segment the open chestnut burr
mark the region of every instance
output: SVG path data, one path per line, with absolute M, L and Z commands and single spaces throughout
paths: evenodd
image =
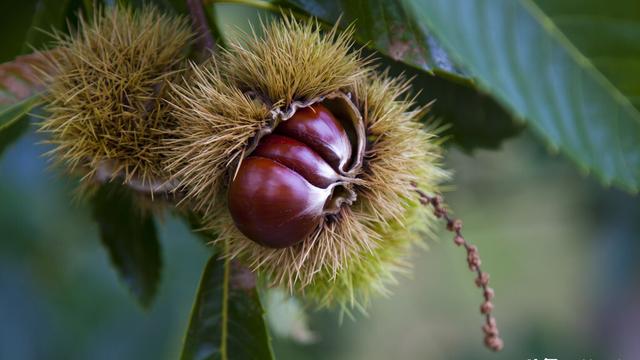
M 202 230 L 208 233 L 220 256 L 233 259 L 262 275 L 269 286 L 281 287 L 323 306 L 338 305 L 343 308 L 365 308 L 372 294 L 386 293 L 386 286 L 395 282 L 395 275 L 407 269 L 409 256 L 431 230 L 435 218 L 416 196 L 416 189 L 432 194 L 438 193 L 439 185 L 447 176 L 440 163 L 441 144 L 433 127 L 423 121 L 427 109 L 414 102 L 410 84 L 405 79 L 377 71 L 354 48 L 349 35 L 323 31 L 316 23 L 287 18 L 264 26 L 263 36 L 248 38 L 231 46 L 211 62 L 191 66 L 182 83 L 173 85 L 170 98 L 172 125 L 162 143 L 166 170 L 176 182 L 176 191 L 182 196 L 181 205 L 202 218 Z
M 319 229 L 329 215 L 339 213 L 341 206 L 352 204 L 356 197 L 351 187 L 357 180 L 357 173 L 361 166 L 364 149 L 364 129 L 361 118 L 348 99 L 341 95 L 337 95 L 332 99 L 327 99 L 324 104 L 320 102 L 297 108 L 290 117 L 283 119 L 270 129 L 257 136 L 250 151 L 240 164 L 229 188 L 228 199 L 230 213 L 238 229 L 249 239 L 261 245 L 273 248 L 285 248 L 300 242 L 312 235 L 315 230 Z

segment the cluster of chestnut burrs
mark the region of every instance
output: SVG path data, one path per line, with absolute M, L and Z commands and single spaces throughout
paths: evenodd
M 108 181 L 118 181 L 139 192 L 168 195 L 141 199 L 148 210 L 164 209 L 168 205 L 196 216 L 221 256 L 231 258 L 263 278 L 268 286 L 281 287 L 322 307 L 338 305 L 345 311 L 355 308 L 364 310 L 373 294 L 388 293 L 387 286 L 395 282 L 395 274 L 408 270 L 412 247 L 424 241 L 422 234 L 430 233 L 436 218 L 444 217 L 450 230 L 456 233 L 456 243 L 466 248 L 470 268 L 478 273 L 478 283 L 486 297 L 481 311 L 486 315 L 485 343 L 495 351 L 503 347 L 491 313 L 493 292 L 487 285 L 488 277 L 481 269 L 477 249 L 467 244 L 460 232 L 461 223 L 449 217 L 439 196 L 439 185 L 450 176 L 441 166 L 442 145 L 434 126 L 425 115 L 429 107 L 415 104 L 410 81 L 379 71 L 353 47 L 351 31 L 325 30 L 315 21 L 300 21 L 288 16 L 263 26 L 262 35 L 246 34 L 197 62 L 189 56 L 192 43 L 204 40 L 194 34 L 185 18 L 165 14 L 149 6 L 136 11 L 118 6 L 99 11 L 91 20 L 83 20 L 70 36 L 57 35 L 57 52 L 44 79 L 48 82 L 47 113 L 40 129 L 49 137 L 52 158 L 89 187 Z

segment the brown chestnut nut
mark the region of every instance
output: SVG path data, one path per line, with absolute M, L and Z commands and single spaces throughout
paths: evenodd
M 298 140 L 306 144 L 326 160 L 335 169 L 339 171 L 345 171 L 352 154 L 352 147 L 346 131 L 343 126 L 326 107 L 320 104 L 315 104 L 305 108 L 298 109 L 292 118 L 279 125 L 276 129 L 276 133 L 284 135 Z
M 340 174 L 351 160 L 352 146 L 344 127 L 324 105 L 317 104 L 299 109 L 293 116 L 276 127 L 275 132 L 262 138 L 255 149 L 241 164 L 236 175 L 229 188 L 228 199 L 230 213 L 238 229 L 248 238 L 264 246 L 275 248 L 284 248 L 295 244 L 307 238 L 323 221 L 325 214 L 325 204 L 331 199 L 335 186 L 349 180 Z
M 319 154 L 306 145 L 292 138 L 273 134 L 264 137 L 251 155 L 264 157 L 273 159 L 303 176 L 308 181 L 312 184 L 318 187 L 325 188 L 338 181 L 342 178 Z

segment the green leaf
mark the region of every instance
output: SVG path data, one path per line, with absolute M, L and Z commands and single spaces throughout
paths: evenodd
M 255 280 L 250 272 L 227 259 L 218 259 L 214 256 L 206 264 L 195 301 L 181 356 L 181 360 L 199 360 L 212 359 L 233 360 L 250 359 L 254 360 L 272 359 L 273 355 L 269 336 L 264 322 L 262 305 L 255 287 Z
M 12 105 L 0 106 L 0 155 L 8 146 L 19 138 L 28 128 L 29 123 L 27 113 L 36 106 L 41 103 L 41 99 L 39 95 L 35 95 Z
M 572 1 L 540 1 L 542 8 L 527 0 L 406 0 L 412 5 L 412 9 L 462 66 L 477 78 L 478 84 L 496 97 L 517 116 L 526 119 L 542 136 L 552 148 L 560 150 L 586 171 L 593 171 L 604 184 L 613 184 L 637 193 L 640 183 L 640 114 L 631 102 L 637 102 L 638 76 L 640 16 L 639 5 L 636 0 L 622 0 L 604 3 L 596 0 Z
M 163 0 L 163 1 L 167 2 L 174 12 L 182 14 L 187 14 L 188 12 L 186 4 L 186 0 Z
M 205 15 L 207 19 L 207 24 L 218 46 L 222 46 L 222 47 L 226 46 L 224 37 L 219 25 L 217 21 L 217 11 L 214 5 L 210 4 L 204 6 Z
M 476 90 L 465 83 L 446 79 L 440 76 L 429 75 L 418 69 L 406 65 L 377 53 L 377 63 L 388 69 L 390 74 L 395 76 L 402 75 L 412 79 L 412 86 L 420 92 L 417 100 L 423 104 L 427 104 L 435 99 L 430 111 L 423 120 L 429 122 L 433 117 L 450 127 L 441 135 L 451 137 L 452 141 L 465 151 L 470 152 L 477 148 L 492 149 L 498 148 L 504 140 L 519 134 L 523 128 L 521 121 L 517 122 L 491 96 Z
M 292 7 L 329 23 L 334 23 L 340 18 L 342 24 L 355 23 L 355 39 L 380 53 L 374 55 L 383 65 L 391 68 L 391 72 L 395 74 L 403 73 L 414 78 L 413 83 L 414 90 L 420 91 L 420 101 L 425 104 L 435 99 L 435 103 L 430 114 L 450 125 L 445 134 L 450 136 L 454 142 L 464 149 L 469 151 L 475 148 L 497 148 L 504 139 L 519 134 L 521 127 L 506 110 L 492 98 L 477 90 L 472 82 L 454 66 L 446 53 L 432 36 L 424 28 L 419 26 L 419 20 L 413 13 L 406 10 L 401 0 L 332 0 L 328 1 L 312 0 L 280 0 L 275 3 L 285 7 Z
M 42 31 L 64 30 L 66 25 L 65 20 L 68 16 L 72 16 L 78 9 L 81 4 L 78 0 L 22 0 L 18 1 L 0 1 L 0 33 L 4 35 L 0 47 L 0 62 L 10 61 L 18 55 L 32 52 L 32 46 L 40 49 L 45 46 L 50 37 Z
M 68 14 L 77 11 L 80 4 L 74 3 L 70 0 L 39 0 L 32 16 L 31 25 L 26 36 L 26 44 L 23 45 L 23 52 L 31 52 L 31 48 L 35 48 L 41 50 L 46 47 L 47 43 L 51 42 L 51 37 L 47 34 L 53 30 L 63 30 L 66 25 L 65 20 Z
M 0 1 L 0 34 L 3 34 L 3 38 L 0 44 L 0 62 L 9 61 L 21 53 L 29 30 L 31 26 L 32 18 L 37 5 L 38 0 L 22 0 L 18 1 Z
M 633 0 L 620 0 L 604 3 L 600 1 L 568 0 L 559 1 L 555 0 L 536 0 L 534 1 L 551 20 L 582 54 L 631 101 L 636 109 L 640 109 L 640 40 L 640 2 Z
M 23 119 L 28 112 L 36 106 L 42 102 L 42 98 L 38 95 L 34 95 L 28 98 L 11 105 L 7 105 L 0 107 L 0 132 L 4 131 L 12 126 L 16 123 Z
M 136 205 L 133 192 L 123 185 L 112 182 L 100 186 L 91 200 L 93 216 L 99 226 L 101 241 L 108 251 L 112 262 L 123 280 L 142 305 L 146 307 L 151 303 L 157 291 L 162 267 L 160 249 L 153 218 L 150 214 L 146 213 Z

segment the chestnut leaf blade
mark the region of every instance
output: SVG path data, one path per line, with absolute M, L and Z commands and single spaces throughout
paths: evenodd
M 183 346 L 181 360 L 196 360 L 215 359 L 230 360 L 253 359 L 266 360 L 274 358 L 269 335 L 264 320 L 264 313 L 259 296 L 251 277 L 247 280 L 246 270 L 234 265 L 230 259 L 218 259 L 215 254 L 206 264 L 192 310 L 191 316 Z
M 101 185 L 91 199 L 92 214 L 99 226 L 100 238 L 102 243 L 108 252 L 112 263 L 121 278 L 143 307 L 148 307 L 155 297 L 159 283 L 162 265 L 159 242 L 153 217 L 136 206 L 131 190 L 122 185 L 115 182 Z
M 0 43 L 0 62 L 10 61 L 19 55 L 30 53 L 35 49 L 41 50 L 54 44 L 51 37 L 48 33 L 53 30 L 67 32 L 67 23 L 76 23 L 79 10 L 82 6 L 81 2 L 76 0 L 25 0 L 21 1 L 0 1 L 0 33 L 5 35 Z
M 41 103 L 41 100 L 39 96 L 35 95 L 9 106 L 0 106 L 0 156 L 4 150 L 26 132 L 29 124 L 28 115 L 29 111 L 30 111 Z
M 420 24 L 420 19 L 407 9 L 401 0 L 332 0 L 328 1 L 312 0 L 279 0 L 274 3 L 284 7 L 292 8 L 331 24 L 339 20 L 342 27 L 354 23 L 355 39 L 360 45 L 365 45 L 365 53 L 372 56 L 383 69 L 388 68 L 393 75 L 403 74 L 412 80 L 414 92 L 420 92 L 418 100 L 423 105 L 436 99 L 425 122 L 436 118 L 447 127 L 442 135 L 449 137 L 454 144 L 469 152 L 478 148 L 497 149 L 503 141 L 520 133 L 523 125 L 491 96 L 479 91 L 469 76 L 454 65 L 448 55 L 434 38 Z
M 0 62 L 10 61 L 16 56 L 24 52 L 24 46 L 26 41 L 34 19 L 36 16 L 36 10 L 38 6 L 38 0 L 25 0 L 23 1 L 4 1 L 0 2 L 0 33 L 4 34 L 2 43 L 0 41 Z
M 0 155 L 3 150 L 27 131 L 29 123 L 28 118 L 29 112 L 43 103 L 42 93 L 44 86 L 38 78 L 36 67 L 44 71 L 49 71 L 47 57 L 53 56 L 52 52 L 37 52 L 32 54 L 17 56 L 14 60 L 0 64 Z
M 594 172 L 602 183 L 608 186 L 612 184 L 636 193 L 640 188 L 640 107 L 637 97 L 640 72 L 634 70 L 640 59 L 640 44 L 635 40 L 640 32 L 640 7 L 636 0 L 620 0 L 603 6 L 601 1 L 589 0 L 578 2 L 564 1 L 460 0 L 407 0 L 413 10 L 462 66 L 475 76 L 479 86 L 489 92 L 516 116 L 527 120 L 551 149 L 562 152 L 585 172 Z
M 50 33 L 53 30 L 67 30 L 67 18 L 75 16 L 81 6 L 80 3 L 69 0 L 38 0 L 35 8 L 33 12 L 31 24 L 27 33 L 22 49 L 24 53 L 28 53 L 34 48 L 40 50 L 44 48 L 48 48 L 53 42 Z
M 456 80 L 449 79 L 442 75 L 434 76 L 425 73 L 419 69 L 399 62 L 389 57 L 376 53 L 376 63 L 388 70 L 390 75 L 411 78 L 412 87 L 418 92 L 417 97 L 418 103 L 427 104 L 435 100 L 426 116 L 422 121 L 429 125 L 434 119 L 446 127 L 440 136 L 447 137 L 456 145 L 463 150 L 470 153 L 477 149 L 498 149 L 505 140 L 520 134 L 524 127 L 522 120 L 516 119 L 509 114 L 492 96 L 476 89 L 464 81 L 460 82 Z

